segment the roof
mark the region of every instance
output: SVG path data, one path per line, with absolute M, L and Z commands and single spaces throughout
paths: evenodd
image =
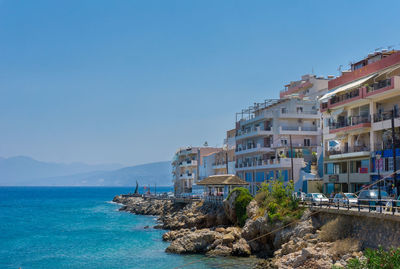
M 226 174 L 222 174 L 224 175 L 216 175 L 210 176 L 204 179 L 197 183 L 197 185 L 247 185 L 249 184 L 245 181 L 239 178 L 238 176 L 234 175 Z

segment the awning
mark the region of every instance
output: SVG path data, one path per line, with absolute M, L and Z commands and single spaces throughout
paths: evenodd
M 363 78 L 347 84 L 345 85 L 332 90 L 319 99 L 319 101 L 324 101 L 328 99 L 334 95 L 340 92 L 342 92 L 359 86 L 365 82 L 366 81 L 377 75 L 376 73 L 374 74 L 373 74 Z

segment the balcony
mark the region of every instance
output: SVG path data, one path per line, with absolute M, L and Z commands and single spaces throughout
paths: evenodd
M 367 116 L 351 116 L 341 121 L 335 122 L 331 122 L 329 125 L 329 132 L 332 133 L 342 132 L 346 131 L 359 130 L 360 128 L 364 128 L 371 127 L 371 120 L 369 115 Z
M 273 113 L 270 111 L 263 111 L 256 115 L 253 114 L 248 117 L 240 119 L 240 121 L 239 121 L 241 125 L 244 125 L 259 121 L 266 119 L 270 119 L 274 117 Z
M 338 95 L 333 96 L 330 100 L 329 102 L 330 106 L 329 105 L 330 108 L 338 106 L 343 104 L 348 103 L 355 100 L 363 98 L 362 97 L 362 88 L 356 88 L 358 89 L 354 89 L 344 94 Z
M 269 152 L 274 151 L 271 149 L 271 145 L 269 144 L 262 146 L 259 144 L 256 145 L 252 144 L 248 144 L 250 145 L 245 145 L 241 147 L 237 147 L 235 150 L 235 155 L 240 155 L 259 152 Z
M 271 135 L 273 134 L 272 129 L 270 126 L 263 129 L 260 128 L 262 127 L 257 127 L 249 129 L 250 130 L 240 131 L 239 129 L 237 136 L 236 135 L 236 140 L 240 140 L 242 139 L 254 137 L 267 135 Z
M 370 154 L 370 149 L 369 145 L 361 145 L 363 146 L 346 147 L 348 148 L 338 149 L 333 149 L 325 152 L 325 156 L 331 158 L 329 159 L 334 159 L 347 158 L 354 157 L 369 156 Z
M 184 161 L 179 163 L 180 168 L 181 167 L 192 166 L 196 166 L 197 164 L 197 160 L 187 160 L 189 161 Z
M 319 119 L 318 111 L 316 110 L 304 111 L 290 110 L 288 111 L 280 111 L 279 113 L 279 117 L 282 118 L 294 118 L 311 119 Z
M 219 162 L 217 163 L 213 163 L 212 166 L 213 169 L 225 169 L 226 167 L 226 162 Z
M 322 145 L 315 143 L 305 143 L 307 144 L 301 143 L 294 143 L 293 141 L 292 146 L 294 148 L 314 148 Z M 290 147 L 290 143 L 284 144 L 277 142 L 278 143 L 273 143 L 271 146 L 271 148 L 286 148 Z
M 382 80 L 372 84 L 367 85 L 365 91 L 365 95 L 366 97 L 369 96 L 383 92 L 394 88 L 395 84 L 397 85 L 399 81 L 400 77 L 398 76 L 396 76 L 391 78 Z
M 280 126 L 279 131 L 280 134 L 287 135 L 317 135 L 318 133 L 318 128 L 315 126 Z
M 180 174 L 179 179 L 186 180 L 193 179 L 194 181 L 195 177 L 195 174 L 193 173 L 186 173 L 184 174 Z
M 248 170 L 255 169 L 263 169 L 284 168 L 290 168 L 291 166 L 291 159 L 289 158 L 279 158 L 281 159 L 260 160 L 259 160 L 252 162 L 248 162 L 240 163 L 235 165 L 236 171 Z M 302 166 L 304 163 L 304 159 L 302 158 L 293 158 L 293 162 L 295 166 Z

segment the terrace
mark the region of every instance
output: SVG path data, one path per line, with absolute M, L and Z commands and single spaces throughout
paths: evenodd
M 348 131 L 353 130 L 358 128 L 369 127 L 371 126 L 371 120 L 369 115 L 364 115 L 366 116 L 351 116 L 347 118 L 345 118 L 339 121 L 334 121 L 329 124 L 329 128 L 330 133 L 333 133 L 341 131 Z

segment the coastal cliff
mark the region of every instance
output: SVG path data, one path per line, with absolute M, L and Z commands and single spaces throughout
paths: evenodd
M 260 217 L 257 201 L 253 200 L 246 207 L 247 220 L 242 228 L 237 225 L 233 201 L 228 199 L 224 202 L 224 206 L 200 202 L 195 202 L 184 205 L 167 200 L 147 199 L 139 197 L 128 197 L 116 196 L 113 201 L 124 205 L 119 210 L 144 215 L 158 215 L 158 223 L 154 228 L 170 230 L 163 235 L 163 240 L 171 242 L 166 251 L 179 254 L 200 253 L 211 256 L 246 256 L 255 255 L 260 258 L 257 268 L 330 268 L 334 265 L 338 267 L 344 267 L 351 258 L 363 256 L 358 240 L 342 238 L 338 235 L 326 236 L 326 227 L 314 221 L 309 211 L 305 211 L 301 218 L 294 224 L 287 226 L 282 222 L 272 222 L 267 212 Z

